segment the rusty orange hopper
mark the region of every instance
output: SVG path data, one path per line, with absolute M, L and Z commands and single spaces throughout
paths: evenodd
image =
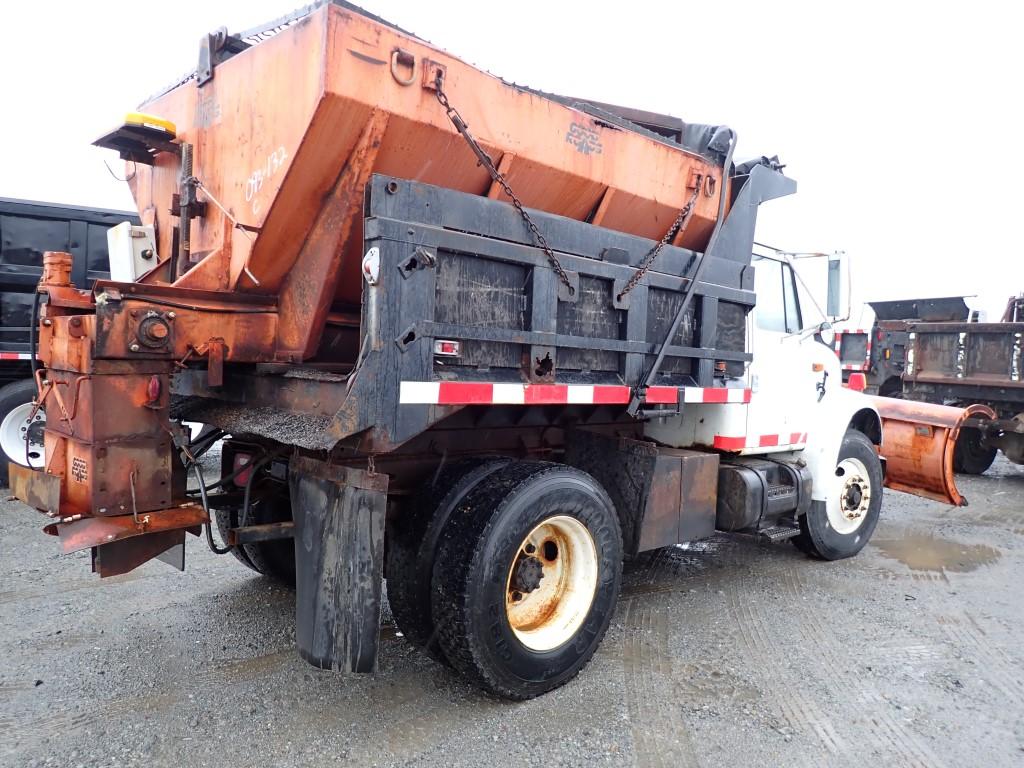
M 190 80 L 143 105 L 142 110 L 174 123 L 178 141 L 193 145 L 192 173 L 201 185 L 199 200 L 206 203 L 205 215 L 191 221 L 188 262 L 175 265 L 177 274 L 155 273 L 149 280 L 172 280 L 181 287 L 281 295 L 281 303 L 319 301 L 322 314 L 330 301 L 358 305 L 360 298 L 361 220 L 362 190 L 371 173 L 380 173 L 503 200 L 509 199 L 465 144 L 436 97 L 438 82 L 525 206 L 658 240 L 697 190 L 693 219 L 675 243 L 701 252 L 719 219 L 723 185 L 722 159 L 685 148 L 677 139 L 701 126 L 652 125 L 668 137 L 648 132 L 602 108 L 574 109 L 571 99 L 558 100 L 503 82 L 416 38 L 341 5 L 329 4 L 296 21 L 277 35 L 218 64 L 206 82 Z M 180 160 L 173 153 L 160 153 L 152 165 L 136 164 L 131 185 L 144 221 L 156 225 L 159 254 L 173 254 L 178 220 L 167 203 L 180 189 Z M 316 351 L 316 330 L 285 325 L 277 338 L 279 360 L 309 358 Z M 340 248 L 314 264 L 300 258 L 300 252 L 327 227 Z M 330 224 L 320 217 L 324 198 L 334 191 L 345 196 L 351 213 Z M 332 295 L 313 295 L 302 286 L 314 277 L 333 286 Z M 237 227 L 210 201 L 230 211 Z M 643 122 L 642 112 L 627 111 L 633 120 Z M 707 128 L 704 147 L 714 132 Z

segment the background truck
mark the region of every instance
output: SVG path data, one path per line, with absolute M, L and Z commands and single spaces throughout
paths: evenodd
M 908 340 L 906 370 L 902 378 L 902 397 L 912 401 L 959 405 L 977 402 L 992 410 L 991 417 L 976 416 L 964 422 L 956 448 L 955 466 L 958 471 L 979 475 L 989 469 L 999 449 L 1013 463 L 1024 464 L 1024 306 L 1024 296 L 1010 297 L 999 322 L 911 322 L 907 324 Z
M 890 397 L 900 395 L 909 339 L 908 325 L 912 321 L 937 322 L 966 322 L 971 314 L 964 297 L 927 298 L 868 302 L 874 313 L 875 319 L 871 328 L 842 329 L 836 331 L 836 350 L 842 365 L 844 382 L 848 381 L 850 373 L 859 372 L 865 375 L 867 393 Z
M 1021 385 L 1021 334 L 1024 327 L 1024 298 L 1011 296 L 998 323 L 981 323 L 974 320 L 963 296 L 869 302 L 877 317 L 871 329 L 836 332 L 836 350 L 843 368 L 844 382 L 856 371 L 865 374 L 866 392 L 921 402 L 962 407 L 971 404 L 981 404 L 992 410 L 990 414 L 980 412 L 961 425 L 952 464 L 956 472 L 980 475 L 990 467 L 999 449 L 1014 463 L 1024 463 L 1024 389 Z
M 843 386 L 826 324 L 810 318 L 787 260 L 751 256 L 758 205 L 796 190 L 774 158 L 735 163 L 732 130 L 539 93 L 507 84 L 344 2 L 309 7 L 253 33 L 204 37 L 196 71 L 96 142 L 126 159 L 141 217 L 154 228 L 159 265 L 133 282 L 99 281 L 90 292 L 72 286 L 73 257 L 48 252 L 40 288 L 47 298 L 39 328 L 40 400 L 47 410 L 44 471 L 12 467 L 15 495 L 44 513 L 64 551 L 91 550 L 93 570 L 102 576 L 124 573 L 155 557 L 183 568 L 185 535 L 204 533 L 211 549 L 296 586 L 296 641 L 301 655 L 317 667 L 362 672 L 375 668 L 383 576 L 396 622 L 409 641 L 496 695 L 521 700 L 555 688 L 579 673 L 604 637 L 618 596 L 623 557 L 728 531 L 793 543 L 817 559 L 847 558 L 863 548 L 879 520 L 883 481 L 958 504 L 946 462 L 922 464 L 917 455 L 930 445 L 943 457 L 965 411 L 943 408 L 925 434 L 904 419 L 880 417 L 877 402 Z M 194 455 L 224 433 L 220 478 L 203 476 Z M 196 445 L 177 424 L 185 416 L 218 428 Z
M 0 484 L 7 484 L 7 464 L 12 461 L 41 466 L 43 451 L 42 430 L 45 416 L 39 409 L 31 425 L 27 420 L 36 391 L 36 385 L 32 378 L 29 348 L 34 298 L 42 270 L 42 254 L 46 251 L 66 251 L 75 257 L 74 283 L 87 287 L 95 280 L 110 278 L 107 237 L 107 229 L 127 221 L 139 224 L 137 213 L 0 198 Z

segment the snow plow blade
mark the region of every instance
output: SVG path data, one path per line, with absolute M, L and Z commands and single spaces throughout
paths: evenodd
M 885 461 L 885 487 L 957 506 L 967 506 L 967 501 L 956 488 L 953 467 L 953 457 L 956 440 L 962 423 L 970 417 L 995 418 L 995 413 L 985 405 L 972 405 L 966 408 L 959 408 L 885 397 L 872 397 L 882 421 L 882 445 L 881 454 Z

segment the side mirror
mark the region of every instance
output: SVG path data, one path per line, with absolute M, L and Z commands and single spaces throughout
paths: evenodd
M 815 333 L 815 339 L 825 345 L 830 349 L 834 349 L 836 335 L 833 326 L 828 322 L 822 322 L 818 327 Z
M 840 317 L 841 313 L 841 301 L 840 297 L 841 279 L 841 260 L 838 258 L 829 258 L 828 262 L 827 285 L 827 304 L 826 311 L 828 316 L 833 319 Z
M 844 251 L 839 251 L 829 256 L 828 260 L 827 277 L 826 314 L 833 322 L 849 319 L 852 287 L 849 261 Z

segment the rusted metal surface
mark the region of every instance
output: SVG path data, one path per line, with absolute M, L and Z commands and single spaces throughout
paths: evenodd
M 185 529 L 177 529 L 150 533 L 149 535 L 120 540 L 94 547 L 92 561 L 92 570 L 102 578 L 125 574 L 146 562 L 161 555 L 176 546 L 183 546 L 185 537 Z
M 639 550 L 643 551 L 708 537 L 714 531 L 719 459 L 717 454 L 666 448 L 659 448 L 653 471 L 653 477 L 645 504 L 639 535 Z
M 61 482 L 59 477 L 35 470 L 29 467 L 11 462 L 8 469 L 9 475 L 9 484 L 12 494 L 25 503 L 43 512 L 55 513 L 59 511 L 61 498 Z
M 362 251 L 361 213 L 363 202 L 363 190 L 380 151 L 389 120 L 389 113 L 382 109 L 373 109 L 346 163 L 325 200 L 300 250 L 293 269 L 285 277 L 281 286 L 279 298 L 281 317 L 278 339 L 278 358 L 299 361 L 312 357 L 317 348 L 341 272 L 340 252 Z
M 65 554 L 88 548 L 132 538 L 170 531 L 191 529 L 195 532 L 210 519 L 200 505 L 190 503 L 182 506 L 141 514 L 136 517 L 130 514 L 110 517 L 83 518 L 74 522 L 58 524 L 57 531 Z
M 1024 391 L 1024 381 L 1020 377 L 1022 354 L 1019 338 L 1024 332 L 1024 323 L 916 323 L 908 325 L 907 330 L 914 335 L 912 346 L 912 363 L 904 377 L 904 381 L 911 384 L 953 384 L 964 387 L 987 387 L 996 384 L 1007 389 Z
M 358 144 L 360 135 L 375 108 L 391 115 L 371 170 L 486 195 L 491 181 L 472 153 L 456 143 L 454 129 L 433 97 L 429 76 L 443 70 L 446 90 L 489 153 L 496 158 L 506 155 L 508 180 L 526 206 L 584 221 L 603 199 L 602 225 L 651 238 L 660 239 L 688 198 L 686 183 L 694 169 L 716 180 L 702 191 L 682 245 L 698 249 L 705 244 L 718 216 L 719 195 L 726 190 L 720 167 L 702 157 L 636 132 L 625 130 L 558 102 L 511 86 L 416 38 L 345 8 L 327 6 L 218 66 L 215 90 L 187 82 L 145 105 L 145 110 L 176 122 L 179 138 L 197 147 L 194 172 L 206 188 L 251 231 L 231 230 L 231 258 L 222 259 L 225 223 L 221 215 L 193 218 L 189 234 L 193 254 L 207 254 L 180 281 L 194 287 L 227 287 L 255 293 L 276 293 L 291 270 L 327 196 Z M 140 211 L 155 210 L 160 255 L 170 254 L 175 222 L 167 206 L 179 186 L 178 158 L 163 152 L 152 166 L 139 165 L 132 183 Z M 354 304 L 359 301 L 361 247 L 356 235 L 341 253 L 336 298 Z M 411 65 L 401 67 L 397 78 L 389 65 L 397 49 Z M 639 165 L 665 170 L 655 175 L 634 173 Z M 263 109 L 265 104 L 288 104 L 288 109 Z M 257 286 L 245 273 L 246 266 L 259 281 Z
M 966 505 L 966 501 L 956 488 L 953 467 L 954 446 L 961 427 L 967 418 L 995 418 L 994 410 L 982 405 L 957 408 L 884 397 L 873 397 L 873 401 L 882 420 L 883 437 L 881 454 L 886 461 L 886 487 L 959 506 Z
M 227 544 L 236 545 L 248 544 L 265 541 L 293 538 L 295 527 L 294 522 L 269 523 L 230 529 L 227 538 Z

